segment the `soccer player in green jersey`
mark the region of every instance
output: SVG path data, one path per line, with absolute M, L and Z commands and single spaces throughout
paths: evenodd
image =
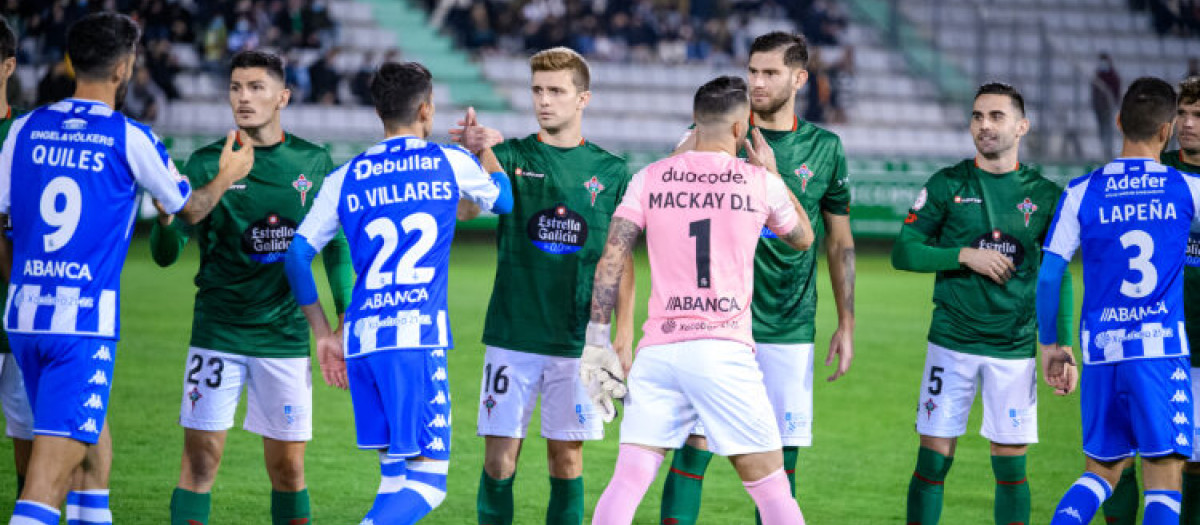
M 1180 149 L 1163 152 L 1160 157 L 1161 164 L 1189 173 L 1200 174 L 1200 77 L 1193 76 L 1186 79 L 1179 85 L 1177 113 L 1175 123 L 1176 136 Z M 1140 501 L 1135 466 L 1131 465 L 1125 469 L 1110 498 L 1102 504 L 1106 523 L 1116 525 L 1132 525 L 1136 522 Z M 1181 523 L 1185 525 L 1200 525 L 1200 447 L 1196 447 L 1193 455 L 1184 466 L 1181 514 Z M 1200 267 L 1184 266 L 1184 291 L 1185 331 L 1189 341 L 1200 341 L 1200 300 Z M 1191 366 L 1193 400 L 1200 391 L 1200 351 L 1192 349 Z M 1188 258 L 1200 257 L 1200 232 L 1193 232 L 1189 240 Z M 1195 412 L 1192 421 L 1196 423 L 1200 410 L 1193 404 Z M 1200 423 L 1194 434 L 1200 438 Z
M 479 525 L 510 525 L 514 518 L 512 487 L 518 457 L 538 395 L 542 394 L 541 433 L 547 440 L 551 492 L 546 517 L 546 524 L 577 525 L 584 521 L 582 442 L 603 439 L 603 421 L 611 420 L 613 413 L 598 413 L 579 379 L 578 370 L 588 319 L 595 268 L 603 249 L 611 217 L 631 177 L 624 160 L 583 139 L 581 127 L 582 112 L 590 100 L 590 73 L 585 59 L 568 48 L 553 48 L 535 54 L 530 60 L 534 109 L 540 131 L 523 138 L 498 143 L 498 132 L 479 126 L 470 115 L 452 134 L 474 153 L 490 145 L 505 171 L 513 176 L 514 210 L 499 219 L 497 269 L 483 335 L 486 352 L 481 389 L 477 433 L 485 438 L 485 459 L 477 500 Z M 631 351 L 633 338 L 633 277 L 631 263 L 622 280 L 616 346 Z
M 931 327 L 916 416 L 916 428 L 921 437 L 917 465 L 910 481 L 907 503 L 907 524 L 934 525 L 941 516 L 944 480 L 952 462 L 958 437 L 965 433 L 967 420 L 978 387 L 982 392 L 984 412 L 981 434 L 991 442 L 991 461 L 996 480 L 994 514 L 996 524 L 1030 523 L 1030 492 L 1026 477 L 1026 449 L 1037 440 L 1035 337 L 1036 323 L 1033 307 L 1042 242 L 1063 189 L 1035 169 L 1019 163 L 1019 141 L 1030 130 L 1021 94 L 1009 84 L 989 83 L 977 89 L 969 126 L 977 151 L 976 156 L 938 171 L 924 185 L 904 222 L 891 257 L 895 269 L 919 272 L 936 272 Z M 1070 275 L 1064 275 L 1059 334 L 1070 329 Z
M 0 323 L 0 401 L 6 421 L 6 435 L 13 440 L 14 463 L 17 478 L 16 487 L 18 496 L 24 486 L 25 476 L 33 444 L 33 415 L 24 386 L 21 372 L 9 347 L 6 333 Z M 18 115 L 7 99 L 7 82 L 15 70 L 16 35 L 6 20 L 0 18 L 0 116 L 0 144 L 6 137 L 13 121 Z M 0 274 L 0 305 L 6 301 L 8 289 L 7 275 Z M 11 226 L 3 223 L 1 235 L 9 235 Z
M 775 31 L 761 36 L 752 43 L 747 73 L 751 99 L 750 126 L 759 129 L 773 151 L 784 182 L 806 210 L 817 238 L 825 242 L 839 323 L 833 334 L 825 362 L 829 366 L 836 358 L 839 366 L 827 380 L 834 381 L 848 371 L 853 355 L 855 248 L 849 224 L 850 195 L 846 161 L 840 139 L 833 133 L 798 119 L 795 112 L 795 95 L 807 82 L 808 45 L 802 35 Z M 794 495 L 798 448 L 812 446 L 812 390 L 815 331 L 817 265 L 816 250 L 796 251 L 765 228 L 756 250 L 754 270 L 753 332 L 757 357 L 776 416 L 783 443 L 784 465 Z M 661 511 L 662 523 L 695 524 L 699 511 L 703 477 L 712 456 L 703 437 L 704 429 L 698 427 L 685 446 L 675 452 L 664 488 Z
M 190 228 L 174 227 L 170 216 L 162 215 L 150 234 L 153 259 L 162 267 L 175 262 L 189 238 L 197 238 L 201 255 L 191 339 L 184 374 L 180 424 L 186 429 L 181 474 L 171 502 L 172 525 L 208 524 L 212 488 L 243 386 L 248 390 L 244 429 L 263 436 L 265 463 L 272 487 L 271 518 L 274 525 L 308 523 L 311 513 L 304 475 L 304 447 L 312 435 L 312 401 L 308 327 L 285 278 L 283 260 L 299 222 L 310 208 L 326 174 L 334 168 L 328 153 L 321 147 L 283 131 L 279 115 L 289 100 L 280 57 L 262 51 L 245 51 L 232 58 L 228 97 L 239 132 L 236 139 L 241 148 L 254 147 L 253 167 L 245 178 L 234 183 L 206 220 Z M 322 253 L 339 316 L 354 283 L 345 239 L 339 235 Z M 193 184 L 202 183 L 215 175 L 224 139 L 193 152 L 183 171 Z

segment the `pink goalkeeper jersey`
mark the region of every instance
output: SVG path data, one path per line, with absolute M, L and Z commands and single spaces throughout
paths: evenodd
M 799 220 L 782 181 L 765 170 L 725 153 L 692 151 L 654 162 L 633 176 L 624 199 L 613 215 L 633 222 L 645 230 L 651 268 L 651 291 L 648 316 L 639 348 L 696 339 L 721 339 L 737 341 L 753 347 L 750 303 L 753 292 L 753 265 L 755 250 L 764 224 L 779 235 L 790 233 Z

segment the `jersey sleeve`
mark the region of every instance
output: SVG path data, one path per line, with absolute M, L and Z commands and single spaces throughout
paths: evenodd
M 783 237 L 790 233 L 797 225 L 799 217 L 789 195 L 790 191 L 779 177 L 764 172 L 765 181 L 766 199 L 768 211 L 766 226 L 778 236 Z
M 939 173 L 933 175 L 920 190 L 909 212 L 904 221 L 904 227 L 911 227 L 927 237 L 935 237 L 940 234 L 946 215 L 948 200 L 947 196 L 945 176 Z
M 851 195 L 849 185 L 849 177 L 847 163 L 841 143 L 838 139 L 835 151 L 836 160 L 834 172 L 825 193 L 820 200 L 821 210 L 827 213 L 838 215 L 850 215 Z
M 28 114 L 12 124 L 0 150 L 0 214 L 8 214 L 11 206 L 12 168 L 16 139 L 28 118 Z
M 465 150 L 454 146 L 442 146 L 443 152 L 452 169 L 460 190 L 460 195 L 478 205 L 485 210 L 489 210 L 500 196 L 501 190 L 493 181 L 491 177 L 484 169 L 476 158 Z
M 634 175 L 628 184 L 627 189 L 619 205 L 612 216 L 615 218 L 620 218 L 631 221 L 640 228 L 645 229 L 645 220 L 643 199 L 644 185 L 646 170 L 644 169 Z
M 1080 244 L 1080 230 L 1079 213 L 1081 201 L 1087 187 L 1087 179 L 1070 186 L 1063 194 L 1058 205 L 1043 247 L 1044 251 L 1060 256 L 1064 260 L 1069 261 Z
M 326 177 L 310 210 L 301 223 L 297 230 L 297 235 L 302 235 L 311 247 L 319 251 L 338 233 L 340 224 L 338 213 L 338 206 L 341 196 L 343 182 L 350 164 L 346 163 Z
M 126 122 L 126 130 L 125 155 L 130 166 L 132 175 L 140 186 L 144 187 L 170 214 L 178 213 L 185 205 L 191 194 L 191 187 L 187 181 L 180 176 L 168 154 L 164 145 L 147 129 L 131 122 Z

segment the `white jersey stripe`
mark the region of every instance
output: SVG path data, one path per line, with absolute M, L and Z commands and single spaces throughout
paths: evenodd
M 68 286 L 55 286 L 56 303 L 53 309 L 50 331 L 57 333 L 67 333 L 76 331 L 79 306 L 80 288 Z
M 41 285 L 26 285 L 20 289 L 20 296 L 16 298 L 21 302 L 17 305 L 18 311 L 17 331 L 32 331 L 34 328 L 34 321 L 38 305 L 37 301 L 40 297 L 41 293 Z
M 447 335 L 448 331 L 448 322 L 446 312 L 445 310 L 439 310 L 437 314 L 438 346 L 443 347 L 449 346 Z
M 99 335 L 111 336 L 115 335 L 115 326 L 117 315 L 117 292 L 114 290 L 103 290 L 100 295 L 99 302 L 99 323 L 97 331 Z
M 1161 357 L 1166 355 L 1164 347 L 1162 336 L 1155 336 L 1153 337 L 1144 337 L 1141 341 L 1143 349 L 1143 357 Z M 1142 334 L 1161 334 L 1162 330 L 1162 323 L 1142 323 Z

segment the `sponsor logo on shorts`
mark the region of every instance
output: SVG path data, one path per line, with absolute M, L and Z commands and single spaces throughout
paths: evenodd
M 587 416 L 584 411 L 582 404 L 575 404 L 575 411 L 577 415 L 578 421 L 580 425 L 586 424 Z
M 1024 422 L 1030 415 L 1030 409 L 1023 409 L 1009 408 L 1008 414 L 1013 428 L 1020 428 Z
M 487 412 L 488 417 L 490 418 L 492 410 L 497 404 L 492 395 L 488 395 L 483 404 Z
M 90 384 L 95 385 L 104 386 L 108 385 L 108 380 L 106 374 L 101 370 L 97 370 L 88 382 Z
M 934 399 L 930 398 L 921 406 L 926 411 L 927 415 L 927 419 L 931 418 L 932 412 L 936 410 L 939 406 L 932 400 Z
M 431 377 L 431 380 L 436 381 L 447 381 L 447 373 L 444 367 L 439 367 Z
M 287 427 L 292 427 L 298 422 L 303 421 L 307 413 L 307 409 L 303 406 L 291 405 L 284 405 L 282 410 L 285 422 Z
M 191 409 L 194 411 L 196 404 L 203 396 L 198 389 L 199 388 L 194 386 L 188 394 L 188 398 L 191 403 Z
M 449 424 L 443 414 L 437 414 L 433 420 L 426 427 L 435 428 L 446 428 Z
M 432 451 L 445 451 L 446 449 L 444 441 L 439 437 L 435 437 L 429 445 L 428 449 Z
M 82 404 L 86 408 L 97 410 L 102 410 L 104 406 L 103 402 L 99 394 L 94 393 L 90 395 L 90 398 Z
M 785 412 L 784 418 L 786 429 L 786 433 L 791 434 L 801 429 L 802 425 L 806 425 L 809 419 L 800 413 L 790 412 Z
M 111 353 L 108 346 L 102 345 L 92 357 L 95 360 L 108 362 L 112 361 Z
M 1187 425 L 1189 422 L 1188 418 L 1181 412 L 1177 412 L 1172 420 L 1174 424 L 1179 425 Z
M 1173 396 L 1170 401 L 1174 403 L 1188 403 L 1188 398 L 1187 393 L 1183 390 L 1177 390 Z
M 87 433 L 98 434 L 99 430 L 95 418 L 88 418 L 78 429 L 78 431 Z
M 1176 381 L 1186 381 L 1188 378 L 1188 374 L 1181 368 L 1177 368 L 1171 377 L 1171 380 Z

